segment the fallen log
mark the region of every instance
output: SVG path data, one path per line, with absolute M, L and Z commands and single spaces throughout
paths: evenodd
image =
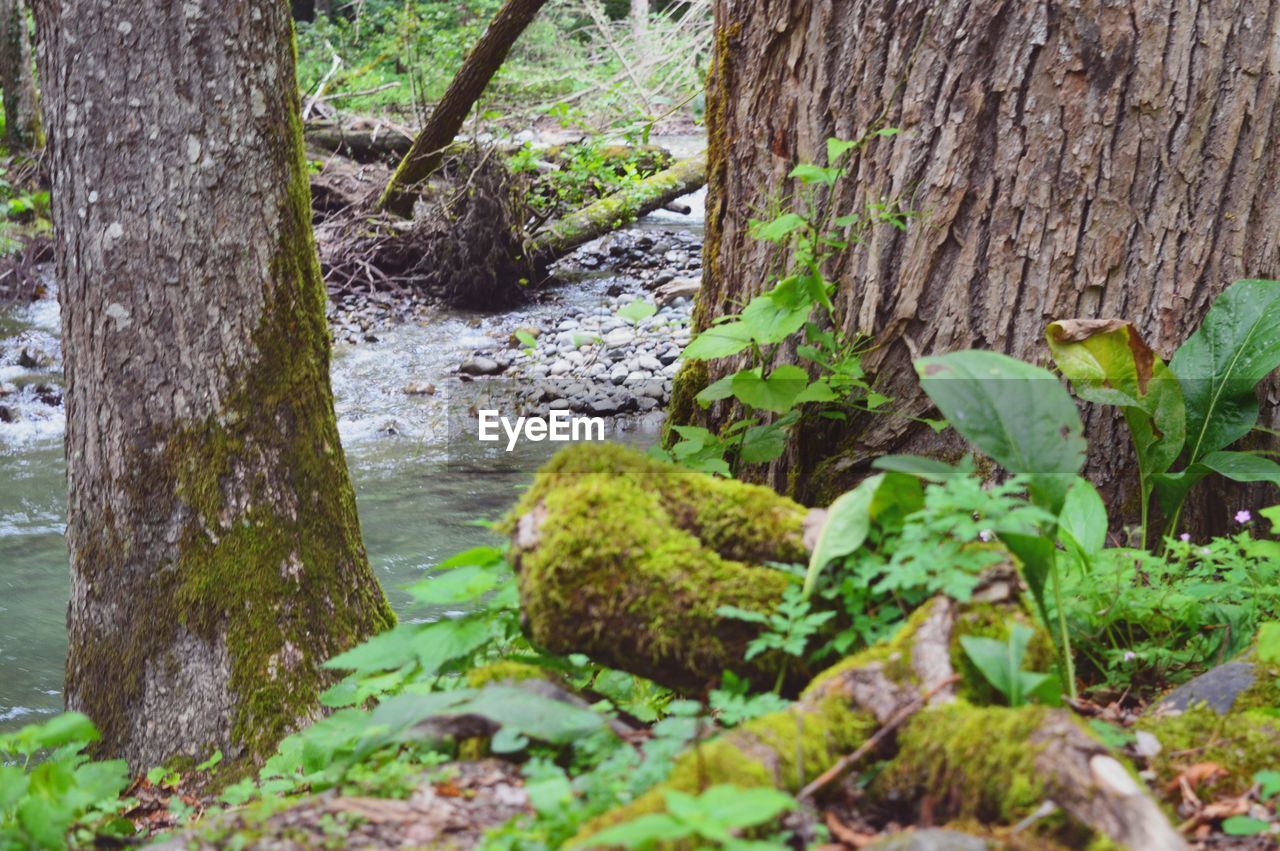
M 1132 777 L 1129 770 L 1069 712 L 1037 705 L 1013 709 L 989 704 L 990 688 L 959 649 L 960 636 L 1007 637 L 1010 623 L 1024 623 L 1036 629 L 1027 663 L 1033 670 L 1051 665 L 1052 643 L 1025 607 L 1016 572 L 1008 566 L 991 570 L 973 600 L 961 605 L 941 596 L 917 610 L 891 641 L 868 649 L 819 675 L 789 709 L 754 720 L 679 757 L 668 779 L 637 800 L 589 823 L 575 840 L 574 847 L 592 847 L 591 837 L 608 827 L 646 814 L 664 811 L 667 789 L 695 794 L 713 785 L 773 786 L 797 793 L 848 754 L 857 753 L 887 725 L 902 725 L 900 734 L 882 736 L 877 758 L 885 763 L 863 792 L 868 800 L 900 814 L 928 800 L 929 819 L 993 825 L 1015 825 L 1051 801 L 1072 818 L 1037 824 L 1039 847 L 1082 847 L 1093 837 L 1152 851 L 1178 851 L 1186 846 L 1153 799 Z
M 532 21 L 547 0 L 506 0 L 464 62 L 401 162 L 385 189 L 379 202 L 380 208 L 407 218 L 412 217 L 415 198 L 419 190 L 441 165 L 446 151 L 457 135 L 471 109 L 503 62 L 513 44 Z
M 373 162 L 394 164 L 410 150 L 413 138 L 409 132 L 399 125 L 364 120 L 356 122 L 310 121 L 304 125 L 304 138 L 308 145 L 364 163 Z
M 627 188 L 604 198 L 547 226 L 533 239 L 528 252 L 535 265 L 542 268 L 586 242 L 619 228 L 650 212 L 700 188 L 706 181 L 706 152 L 682 161 Z
M 537 644 L 555 653 L 585 653 L 599 663 L 627 670 L 690 694 L 718 685 L 724 671 L 731 670 L 765 688 L 781 678 L 792 694 L 810 678 L 804 668 L 768 652 L 744 662 L 747 644 L 758 634 L 759 626 L 717 614 L 723 604 L 770 614 L 792 579 L 780 571 L 761 566 L 766 561 L 796 562 L 805 558 L 805 508 L 765 488 L 688 472 L 613 445 L 585 445 L 564 450 L 544 467 L 507 522 L 526 630 Z

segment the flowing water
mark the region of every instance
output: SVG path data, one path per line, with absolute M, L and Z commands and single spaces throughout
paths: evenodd
M 410 611 L 404 588 L 449 555 L 484 541 L 489 534 L 474 522 L 500 516 L 557 444 L 525 443 L 512 452 L 487 452 L 447 442 L 447 391 L 433 396 L 406 396 L 404 387 L 413 382 L 432 382 L 447 389 L 451 372 L 469 348 L 484 345 L 486 335 L 503 336 L 522 324 L 559 315 L 566 307 L 603 304 L 607 277 L 584 276 L 557 289 L 552 300 L 498 316 L 445 312 L 424 324 L 406 324 L 378 334 L 378 342 L 335 350 L 332 377 L 340 429 L 355 485 L 364 538 L 372 565 L 401 617 L 423 617 L 429 613 Z M 24 343 L 57 351 L 58 313 L 55 301 L 45 300 L 0 314 L 0 382 L 22 383 L 20 392 L 0 399 L 21 415 L 16 423 L 0 422 L 0 727 L 24 723 L 34 715 L 60 711 L 65 644 L 65 611 L 69 582 L 67 553 L 62 535 L 65 519 L 61 408 L 36 401 L 37 384 L 56 377 L 56 366 L 23 366 L 17 362 Z M 690 196 L 696 212 L 690 217 L 658 212 L 633 226 L 701 229 L 701 196 Z M 655 439 L 653 424 L 614 434 L 612 439 L 645 446 Z

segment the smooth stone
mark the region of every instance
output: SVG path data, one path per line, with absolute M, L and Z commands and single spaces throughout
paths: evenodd
M 496 361 L 490 358 L 482 357 L 479 357 L 465 361 L 459 368 L 459 372 L 467 375 L 480 376 L 484 376 L 497 374 L 503 371 L 504 367 Z
M 564 375 L 572 370 L 572 365 L 568 360 L 562 359 L 558 359 L 551 364 L 549 370 L 549 375 L 554 376 Z
M 628 382 L 641 382 L 649 380 L 651 376 L 648 372 L 639 370 L 628 373 L 626 380 Z
M 616 385 L 622 384 L 627 378 L 629 371 L 623 364 L 618 364 L 609 374 L 609 380 Z
M 865 851 L 986 851 L 991 847 L 984 839 L 955 831 L 938 829 L 924 829 L 897 833 L 878 840 L 865 847 Z
M 611 348 L 616 348 L 627 345 L 633 341 L 635 337 L 634 331 L 627 327 L 620 327 L 608 332 L 604 337 L 604 344 Z
M 664 365 L 659 359 L 649 355 L 642 355 L 634 361 L 640 369 L 655 373 L 660 371 Z
M 1191 705 L 1203 702 L 1219 714 L 1227 714 L 1233 706 L 1238 696 L 1254 684 L 1256 677 L 1255 664 L 1248 662 L 1236 661 L 1220 665 L 1176 688 L 1155 704 L 1151 711 L 1155 714 L 1186 711 Z
M 433 395 L 437 392 L 435 385 L 427 382 L 412 382 L 405 386 L 403 392 L 407 395 Z

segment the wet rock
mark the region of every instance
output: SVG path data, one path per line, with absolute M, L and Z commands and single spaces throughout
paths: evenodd
M 63 400 L 63 394 L 60 388 L 46 383 L 41 383 L 35 387 L 35 394 L 38 401 L 46 405 L 53 407 L 59 406 Z
M 876 841 L 866 847 L 866 851 L 985 851 L 991 847 L 987 841 L 981 838 L 955 831 L 938 829 L 915 830 L 894 834 Z
M 56 361 L 52 354 L 34 346 L 24 346 L 19 352 L 17 360 L 19 366 L 29 369 L 41 369 L 53 366 Z
M 654 357 L 650 355 L 642 355 L 636 359 L 635 364 L 639 369 L 655 373 L 660 371 L 664 364 Z
M 407 395 L 434 395 L 436 392 L 436 385 L 426 382 L 412 382 L 404 387 L 403 392 Z
M 17 422 L 18 418 L 16 413 L 11 407 L 4 405 L 0 405 L 0 422 L 5 423 L 12 423 Z
M 504 369 L 503 365 L 491 358 L 483 357 L 476 357 L 466 361 L 458 368 L 461 373 L 474 376 L 486 376 L 501 373 Z
M 18 393 L 18 387 L 14 384 L 7 382 L 0 382 L 0 398 Z
M 1152 712 L 1156 714 L 1185 711 L 1189 706 L 1203 702 L 1219 714 L 1226 714 L 1231 710 L 1238 696 L 1252 686 L 1256 677 L 1255 664 L 1237 660 L 1218 666 L 1175 689 L 1154 705 Z
M 572 370 L 573 366 L 571 362 L 563 358 L 555 361 L 550 365 L 548 373 L 551 376 L 559 376 L 567 374 Z

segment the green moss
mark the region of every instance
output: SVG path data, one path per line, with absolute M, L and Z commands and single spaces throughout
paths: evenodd
M 554 675 L 548 669 L 535 665 L 508 660 L 503 660 L 469 670 L 466 675 L 467 685 L 471 688 L 480 688 L 493 683 L 506 682 L 519 682 L 537 679 L 555 679 Z
M 584 444 L 563 450 L 540 470 L 533 484 L 501 526 L 510 533 L 517 519 L 557 489 L 592 482 L 606 489 L 616 485 L 620 491 L 629 488 L 655 496 L 662 512 L 655 516 L 691 535 L 725 559 L 755 562 L 767 561 L 802 562 L 808 557 L 803 542 L 803 525 L 807 509 L 765 487 L 727 480 L 679 468 L 613 444 Z
M 228 689 L 234 703 L 229 742 L 173 741 L 174 752 L 193 754 L 221 746 L 228 759 L 218 776 L 229 779 L 269 753 L 282 737 L 319 712 L 318 696 L 336 675 L 320 667 L 326 659 L 394 623 L 394 617 L 369 567 L 361 541 L 354 496 L 336 426 L 329 377 L 330 348 L 324 290 L 310 224 L 310 195 L 295 91 L 289 90 L 293 108 L 282 110 L 278 155 L 290 180 L 281 201 L 277 247 L 262 282 L 260 323 L 252 338 L 254 358 L 231 376 L 233 389 L 220 400 L 215 414 L 175 429 L 159 429 L 125 460 L 131 514 L 165 522 L 176 529 L 174 559 L 135 584 L 128 629 L 73 648 L 68 680 L 103 733 L 102 752 L 130 754 L 130 730 L 142 696 L 144 673 L 149 665 L 183 666 L 172 648 L 182 629 L 213 645 L 225 644 L 230 670 Z M 79 555 L 76 566 L 88 580 L 120 569 L 138 570 L 130 536 L 106 510 L 95 549 Z
M 711 383 L 710 371 L 705 361 L 691 360 L 683 363 L 673 380 L 670 399 L 667 408 L 667 418 L 664 424 L 663 444 L 669 447 L 678 441 L 679 436 L 671 426 L 693 424 L 699 420 L 702 408 L 695 397 Z
M 992 823 L 1012 823 L 1031 813 L 1045 798 L 1045 788 L 1034 763 L 1041 749 L 1029 741 L 1044 720 L 1045 708 L 974 707 L 962 699 L 918 714 L 899 736 L 899 753 L 876 778 L 871 791 L 877 799 L 888 801 L 919 800 L 927 794 L 938 805 L 935 815 L 947 818 L 969 818 Z
M 591 821 L 573 841 L 577 842 L 614 824 L 646 814 L 665 811 L 664 791 L 671 789 L 695 795 L 715 784 L 730 784 L 742 787 L 772 786 L 795 793 L 842 756 L 855 749 L 876 730 L 876 722 L 869 716 L 853 710 L 844 695 L 832 694 L 821 699 L 798 703 L 787 709 L 755 719 L 678 757 L 667 780 L 630 804 Z
M 548 512 L 537 548 L 521 556 L 519 578 L 524 611 L 532 638 L 554 652 L 586 652 L 598 661 L 689 692 L 703 689 L 727 669 L 738 670 L 758 682 L 772 682 L 783 661 L 766 655 L 744 664 L 745 647 L 758 630 L 753 624 L 721 618 L 715 611 L 722 605 L 772 613 L 791 579 L 786 574 L 732 560 L 721 553 L 761 555 L 780 546 L 759 528 L 770 528 L 769 504 L 778 509 L 783 529 L 799 529 L 795 513 L 784 513 L 778 497 L 748 486 L 682 473 L 614 447 L 596 447 L 596 451 L 567 450 L 540 473 L 522 507 L 536 499 Z M 749 487 L 747 497 L 732 492 Z M 734 529 L 746 534 L 733 540 Z
M 1245 709 L 1220 716 L 1204 703 L 1177 714 L 1152 716 L 1140 720 L 1136 726 L 1155 735 L 1161 744 L 1161 752 L 1149 761 L 1149 768 L 1157 773 L 1157 781 L 1153 786 L 1172 804 L 1181 799 L 1175 780 L 1181 772 L 1196 763 L 1215 763 L 1224 773 L 1198 787 L 1198 794 L 1205 800 L 1242 795 L 1251 787 L 1254 772 L 1280 767 L 1280 718 L 1259 709 Z

